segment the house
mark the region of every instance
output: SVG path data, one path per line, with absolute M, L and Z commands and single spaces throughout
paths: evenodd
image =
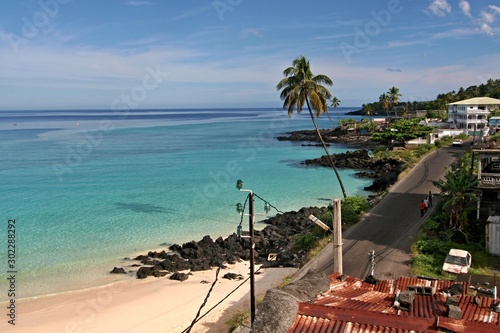
M 477 135 L 482 137 L 488 126 L 488 122 L 487 118 L 491 111 L 500 108 L 500 100 L 488 97 L 477 97 L 448 104 L 448 121 L 452 123 L 455 128 L 463 130 L 467 134 L 471 136 Z
M 479 195 L 477 210 L 477 219 L 486 222 L 486 246 L 489 253 L 497 255 L 500 255 L 500 145 L 495 141 L 491 141 L 483 144 L 477 149 L 473 150 L 474 155 L 477 156 L 478 164 L 478 181 L 477 188 Z
M 471 333 L 500 332 L 500 307 L 494 298 L 481 295 L 477 291 L 475 295 L 467 294 L 470 283 L 408 277 L 400 277 L 396 279 L 379 281 L 362 280 L 337 273 L 328 276 L 329 287 L 319 291 L 314 299 L 306 300 L 302 295 L 312 291 L 309 287 L 324 278 L 313 272 L 311 277 L 305 277 L 306 281 L 301 284 L 284 289 L 292 294 L 287 296 L 285 292 L 267 292 L 255 321 L 255 332 L 292 333 L 305 332 L 360 333 L 397 332 L 404 333 L 463 332 Z M 285 309 L 281 312 L 276 308 Z

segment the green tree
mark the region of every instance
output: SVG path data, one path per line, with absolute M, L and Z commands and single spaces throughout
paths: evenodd
M 396 114 L 396 110 L 395 108 L 396 106 L 399 102 L 399 97 L 401 97 L 403 95 L 399 93 L 399 89 L 396 87 L 394 86 L 390 88 L 388 92 L 388 98 L 393 109 L 394 113 L 395 116 Z
M 293 60 L 291 67 L 286 68 L 283 72 L 284 77 L 277 85 L 277 90 L 281 90 L 280 97 L 284 101 L 283 108 L 288 110 L 289 117 L 295 109 L 300 113 L 305 102 L 319 139 L 334 171 L 342 191 L 344 198 L 347 196 L 343 183 L 333 160 L 322 137 L 316 122 L 315 118 L 328 110 L 327 101 L 331 96 L 331 92 L 322 84 L 333 85 L 332 81 L 328 76 L 320 74 L 316 75 L 312 73 L 309 61 L 303 55 Z M 314 116 L 312 109 L 316 110 Z
M 368 105 L 364 105 L 363 109 L 364 113 L 364 115 L 369 117 L 370 116 L 373 114 L 373 108 L 371 104 L 366 104 Z
M 401 119 L 392 125 L 391 128 L 386 128 L 385 132 L 376 133 L 372 134 L 370 139 L 377 142 L 391 142 L 396 141 L 404 143 L 409 140 L 415 139 L 420 137 L 424 138 L 434 130 L 430 127 L 418 124 L 419 119 Z
M 477 199 L 474 193 L 475 187 L 477 184 L 477 177 L 467 168 L 463 165 L 452 165 L 451 168 L 446 171 L 444 178 L 432 183 L 440 190 L 440 195 L 444 198 L 443 205 L 443 209 L 445 209 L 449 217 L 448 220 L 449 227 L 454 228 L 463 232 L 467 222 L 467 214 L 476 208 L 474 204 Z
M 333 97 L 330 106 L 337 110 L 337 114 L 338 122 L 340 122 L 340 117 L 337 108 L 338 108 L 340 104 L 340 100 L 336 97 Z M 330 117 L 328 111 L 327 113 L 328 117 Z M 330 120 L 331 122 L 331 119 Z
M 379 96 L 379 102 L 382 108 L 385 110 L 386 113 L 386 115 L 389 108 L 390 102 L 389 96 L 385 93 L 384 93 Z

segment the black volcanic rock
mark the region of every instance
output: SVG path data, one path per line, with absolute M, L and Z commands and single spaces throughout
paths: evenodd
M 242 260 L 249 260 L 251 255 L 251 239 L 232 234 L 225 238 L 219 237 L 214 241 L 210 236 L 206 236 L 198 242 L 192 241 L 180 245 L 174 244 L 169 247 L 171 252 L 157 252 L 151 251 L 147 254 L 136 257 L 141 263 L 149 264 L 139 268 L 136 274 L 137 278 L 142 279 L 151 276 L 165 276 L 168 272 L 209 270 L 213 267 L 221 267 L 226 263 L 235 263 Z M 254 257 L 256 264 L 262 264 L 266 267 L 298 267 L 304 262 L 305 256 L 294 248 L 293 235 L 302 232 L 307 232 L 317 227 L 307 218 L 311 213 L 320 217 L 326 208 L 308 207 L 296 211 L 281 213 L 262 222 L 268 225 L 263 230 L 255 230 L 254 235 L 255 250 Z M 278 254 L 275 260 L 268 261 L 269 254 Z
M 359 172 L 356 174 L 364 178 L 370 178 L 374 179 L 372 185 L 364 188 L 366 191 L 382 192 L 397 181 L 399 173 L 404 169 L 404 162 L 392 159 L 385 159 L 375 160 L 370 158 L 367 150 L 361 149 L 362 150 L 350 151 L 339 154 L 333 154 L 332 158 L 337 168 L 348 168 L 367 171 Z M 326 167 L 331 167 L 330 161 L 326 155 L 321 156 L 323 157 L 312 159 L 304 160 L 303 164 L 308 165 L 312 165 Z
M 116 274 L 126 274 L 126 270 L 125 272 L 124 268 L 122 268 L 114 267 L 112 271 L 109 273 Z
M 189 275 L 185 273 L 175 272 L 170 277 L 171 280 L 177 280 L 182 282 L 183 281 L 187 280 L 189 277 Z

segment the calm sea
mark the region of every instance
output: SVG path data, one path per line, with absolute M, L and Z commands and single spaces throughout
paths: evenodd
M 235 184 L 238 179 L 244 180 L 244 185 L 282 211 L 297 210 L 305 206 L 325 206 L 331 198 L 341 197 L 341 192 L 333 171 L 325 168 L 306 168 L 299 165 L 301 160 L 322 156 L 323 150 L 317 147 L 304 147 L 299 143 L 276 140 L 276 136 L 292 130 L 313 129 L 308 113 L 294 114 L 291 119 L 279 108 L 258 109 L 200 109 L 115 111 L 97 110 L 0 111 L 1 190 L 0 195 L 0 258 L 3 272 L 8 271 L 8 220 L 15 220 L 15 262 L 17 298 L 30 297 L 104 284 L 130 277 L 118 277 L 108 273 L 113 267 L 128 264 L 123 258 L 173 244 L 199 239 L 208 234 L 214 238 L 235 232 L 240 218 L 235 209 L 236 204 L 245 200 L 245 194 L 236 190 Z M 348 195 L 366 195 L 362 188 L 370 182 L 355 178 L 353 170 L 340 170 Z M 334 124 L 346 112 L 354 109 L 341 108 L 330 112 Z M 0 281 L 1 301 L 7 300 L 7 280 Z M 322 128 L 333 126 L 328 117 L 322 115 L 317 121 Z M 344 152 L 348 148 L 341 146 L 331 146 L 330 153 Z M 263 212 L 263 202 L 256 200 L 255 210 Z

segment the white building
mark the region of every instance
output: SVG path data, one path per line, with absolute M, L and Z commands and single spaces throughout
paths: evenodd
M 500 100 L 488 97 L 477 97 L 448 104 L 448 121 L 452 123 L 454 128 L 462 130 L 469 135 L 474 135 L 474 131 L 479 132 L 475 134 L 481 135 L 487 131 L 488 127 L 488 122 L 487 117 L 492 110 L 500 108 Z

